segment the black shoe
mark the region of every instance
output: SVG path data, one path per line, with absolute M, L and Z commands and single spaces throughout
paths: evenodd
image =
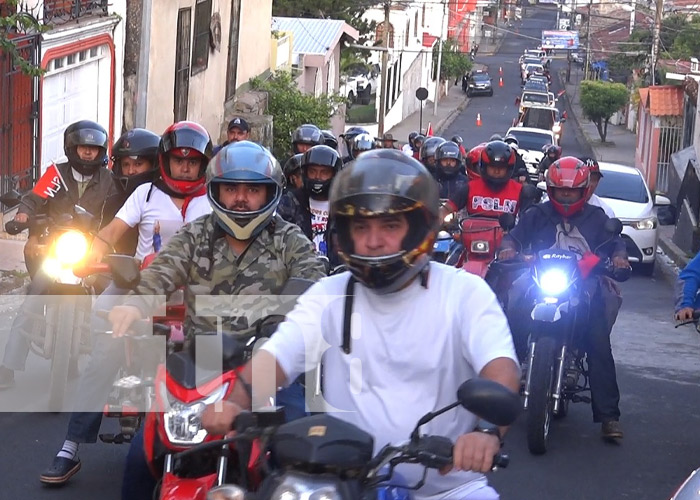
M 10 369 L 0 365 L 0 390 L 5 389 L 12 388 L 15 384 L 14 375 L 14 371 Z
M 51 466 L 40 475 L 40 479 L 41 483 L 49 485 L 60 485 L 64 484 L 75 474 L 80 470 L 81 466 L 80 460 L 74 460 L 62 457 L 55 457 Z
M 603 438 L 608 440 L 623 439 L 623 433 L 619 421 L 611 420 L 602 423 L 601 429 Z

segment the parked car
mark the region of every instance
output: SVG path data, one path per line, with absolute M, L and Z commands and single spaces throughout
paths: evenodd
M 369 104 L 372 95 L 376 94 L 378 83 L 379 73 L 378 64 L 368 68 L 364 66 L 356 66 L 350 69 L 347 74 L 341 75 L 339 93 L 347 98 L 350 104 L 358 103 L 359 104 Z
M 645 275 L 653 275 L 658 237 L 658 223 L 656 211 L 656 207 L 670 205 L 670 201 L 667 197 L 660 195 L 652 196 L 644 179 L 639 170 L 633 167 L 604 162 L 599 162 L 602 177 L 595 192 L 613 211 L 615 215 L 623 224 L 622 237 L 626 245 L 630 261 L 636 264 Z
M 474 95 L 484 94 L 489 96 L 493 96 L 492 80 L 489 74 L 484 71 L 475 71 L 468 80 L 467 96 L 471 97 Z

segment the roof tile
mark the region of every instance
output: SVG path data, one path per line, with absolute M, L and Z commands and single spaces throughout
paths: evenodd
M 682 87 L 669 85 L 657 86 L 648 87 L 647 99 L 644 99 L 644 95 L 640 93 L 645 103 L 645 108 L 647 108 L 652 116 L 682 116 L 684 103 L 683 96 L 684 92 Z

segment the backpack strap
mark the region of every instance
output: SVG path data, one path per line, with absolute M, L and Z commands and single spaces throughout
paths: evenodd
M 354 294 L 355 278 L 351 274 L 346 287 L 346 294 L 344 307 L 343 330 L 343 334 L 342 349 L 345 354 L 349 354 L 351 351 L 351 331 L 352 311 L 354 299 Z

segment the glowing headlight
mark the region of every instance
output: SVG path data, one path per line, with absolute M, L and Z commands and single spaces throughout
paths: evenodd
M 207 493 L 206 500 L 244 500 L 245 496 L 245 491 L 238 486 L 231 484 L 227 484 L 225 485 L 219 486 L 212 489 Z
M 647 230 L 656 229 L 658 222 L 656 217 L 649 218 L 638 221 L 631 223 L 632 227 L 638 230 Z
M 317 479 L 310 476 L 294 474 L 286 475 L 281 483 L 272 494 L 270 500 L 340 500 L 341 498 L 335 485 L 330 483 L 327 479 Z
M 452 221 L 454 217 L 454 213 L 450 213 L 444 217 L 444 223 L 448 223 Z
M 227 391 L 228 383 L 226 383 L 217 390 L 206 397 L 195 402 L 187 404 L 177 400 L 170 394 L 164 382 L 159 388 L 160 395 L 164 402 L 168 402 L 170 406 L 164 414 L 164 425 L 167 437 L 171 443 L 182 445 L 194 445 L 203 442 L 207 434 L 206 430 L 201 426 L 201 416 L 206 406 L 222 400 Z
M 476 240 L 471 243 L 471 252 L 474 253 L 489 253 L 490 248 L 489 243 L 488 241 L 482 240 Z
M 545 295 L 556 296 L 565 291 L 569 285 L 569 280 L 567 274 L 558 269 L 551 269 L 543 273 L 539 278 L 539 285 L 541 290 L 543 291 Z
M 61 265 L 72 267 L 83 259 L 86 255 L 89 248 L 89 244 L 87 238 L 80 231 L 66 231 L 57 238 L 54 249 L 55 257 Z
M 561 130 L 561 125 L 559 124 L 555 124 L 552 129 L 553 132 L 555 133 L 559 133 Z
M 442 240 L 451 239 L 452 237 L 449 232 L 442 230 L 444 231 L 439 231 L 438 235 L 437 236 L 437 240 Z

